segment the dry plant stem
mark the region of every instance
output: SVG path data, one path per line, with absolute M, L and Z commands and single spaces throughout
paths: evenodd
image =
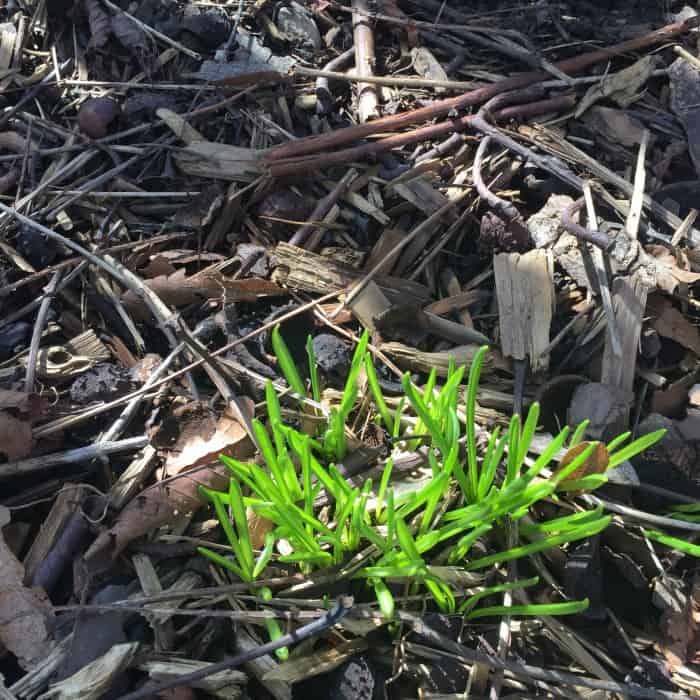
M 25 379 L 25 393 L 33 393 L 37 368 L 36 366 L 39 347 L 42 335 L 48 316 L 50 306 L 58 287 L 62 273 L 57 270 L 49 283 L 44 290 L 44 294 L 34 326 L 30 346 Z
M 536 666 L 503 660 L 494 655 L 469 649 L 463 645 L 450 639 L 428 627 L 421 619 L 406 613 L 401 613 L 400 617 L 411 623 L 415 631 L 451 657 L 465 660 L 471 663 L 481 663 L 496 669 L 506 670 L 527 682 L 535 680 L 576 687 L 582 687 L 606 691 L 645 700 L 686 700 L 688 696 L 684 694 L 648 688 L 635 684 L 628 684 L 590 678 L 567 672 L 546 670 Z
M 103 0 L 104 4 L 116 13 L 125 15 L 145 32 L 153 37 L 170 46 L 177 49 L 188 56 L 197 60 L 202 60 L 202 56 L 196 52 L 189 49 L 185 46 L 149 26 L 129 13 L 123 10 L 109 0 Z
M 240 424 L 246 431 L 253 444 L 259 449 L 259 444 L 253 426 L 251 417 L 248 412 L 228 384 L 225 378 L 226 373 L 219 364 L 218 360 L 211 355 L 205 346 L 201 344 L 187 328 L 183 320 L 178 318 L 179 326 L 185 342 L 190 348 L 195 356 L 201 357 L 204 363 L 204 368 L 213 383 Z
M 556 144 L 567 151 L 566 155 L 591 171 L 594 177 L 615 187 L 627 196 L 631 198 L 634 192 L 634 185 L 603 165 L 583 151 L 559 136 L 554 132 L 549 131 L 546 136 L 552 139 Z M 682 222 L 680 218 L 665 208 L 646 193 L 643 197 L 644 205 L 654 216 L 674 230 L 681 226 Z M 618 200 L 601 188 L 600 194 L 608 205 L 626 215 L 629 207 L 621 205 Z M 692 228 L 688 233 L 688 237 L 696 246 L 700 244 L 700 232 Z M 531 139 L 534 143 L 544 149 L 559 155 L 557 151 L 544 140 L 540 142 L 536 139 Z M 578 189 L 582 189 L 582 180 L 578 177 L 572 185 Z M 557 177 L 562 177 L 552 170 Z
M 34 437 L 39 438 L 53 433 L 124 404 L 135 398 L 147 393 L 152 389 L 160 388 L 166 384 L 200 366 L 204 363 L 203 359 L 199 359 L 155 382 L 148 388 L 142 388 L 113 401 L 104 404 L 67 419 L 61 419 L 41 426 L 33 431 Z M 216 357 L 242 344 L 268 330 L 278 323 L 282 323 L 298 315 L 306 312 L 336 297 L 345 290 L 331 292 L 321 297 L 272 320 L 246 335 L 231 342 L 211 353 L 211 357 Z
M 149 154 L 149 150 L 138 154 L 85 183 L 79 191 L 53 204 L 50 209 L 38 212 L 44 214 L 49 221 L 55 221 L 60 212 L 83 197 L 88 194 L 93 190 L 107 182 Z
M 499 197 L 489 190 L 482 177 L 481 169 L 483 158 L 488 150 L 491 140 L 491 136 L 485 136 L 481 141 L 477 149 L 474 160 L 472 172 L 475 187 L 481 198 L 487 203 L 489 207 L 497 212 L 507 221 L 512 221 L 519 218 L 519 213 L 513 204 Z
M 34 190 L 15 203 L 14 209 L 18 211 L 24 208 L 36 199 L 48 189 L 51 185 L 59 183 L 62 179 L 71 175 L 77 171 L 84 168 L 90 160 L 100 152 L 96 149 L 90 149 L 79 154 L 75 158 L 38 185 Z M 0 216 L 0 226 L 12 217 L 12 213 Z
M 546 72 L 529 72 L 478 88 L 463 95 L 438 101 L 428 106 L 397 115 L 392 115 L 363 124 L 334 131 L 328 134 L 306 138 L 274 149 L 268 156 L 269 162 L 333 149 L 340 145 L 361 139 L 373 134 L 394 131 L 422 122 L 447 115 L 450 111 L 463 109 L 486 101 L 498 94 L 532 85 L 549 77 Z M 659 43 L 664 43 L 688 31 L 696 22 L 690 21 L 671 24 L 638 38 L 557 63 L 558 68 L 568 74 L 580 71 L 601 61 L 629 52 L 637 51 Z
M 347 193 L 352 182 L 357 176 L 357 172 L 351 169 L 343 176 L 330 193 L 321 199 L 311 214 L 308 221 L 301 226 L 294 234 L 289 241 L 289 244 L 303 247 L 309 237 L 316 227 L 317 223 L 323 220 L 340 198 L 341 198 Z
M 622 354 L 622 347 L 616 314 L 613 305 L 611 291 L 603 251 L 597 247 L 592 250 L 592 256 L 599 285 L 602 304 L 606 316 L 611 347 L 614 355 L 619 359 Z M 597 219 L 591 191 L 590 184 L 586 182 L 583 189 L 587 210 L 588 224 L 597 228 Z
M 399 252 L 407 246 L 427 229 L 432 228 L 433 224 L 438 221 L 450 210 L 471 194 L 469 190 L 466 190 L 452 200 L 446 203 L 415 228 L 412 232 L 403 238 L 391 249 L 386 254 L 353 288 L 344 301 L 334 312 L 330 317 L 333 318 L 354 299 L 357 297 L 367 284 L 370 281 L 380 272 L 389 261 L 395 259 Z
M 356 82 L 371 85 L 381 85 L 401 87 L 432 88 L 443 88 L 459 90 L 473 89 L 475 83 L 468 81 L 459 81 L 390 76 L 378 76 L 360 75 L 356 73 L 349 73 L 337 72 L 324 69 L 314 69 L 300 66 L 294 68 L 294 72 L 299 75 L 318 78 L 328 81 L 329 79 Z
M 629 210 L 625 225 L 625 229 L 628 236 L 633 240 L 637 240 L 643 205 L 646 178 L 645 161 L 650 134 L 649 130 L 645 128 L 640 142 L 635 174 L 634 187 L 630 202 Z
M 581 197 L 566 208 L 562 213 L 562 225 L 572 234 L 579 239 L 592 244 L 603 250 L 607 250 L 612 243 L 609 237 L 604 233 L 586 228 L 582 226 L 573 220 L 574 215 L 584 207 L 585 203 L 584 197 Z
M 172 319 L 172 314 L 168 308 L 153 291 L 148 288 L 140 279 L 120 263 L 107 255 L 102 258 L 92 253 L 75 242 L 23 215 L 4 204 L 0 203 L 0 210 L 24 224 L 33 228 L 49 238 L 58 242 L 79 253 L 87 260 L 112 276 L 121 284 L 136 294 L 147 306 L 159 324 L 160 328 L 174 350 L 179 344 L 169 325 Z M 194 381 L 188 372 L 188 379 L 193 396 L 196 400 L 198 394 Z
M 151 441 L 147 434 L 112 442 L 102 442 L 83 447 L 65 451 L 7 463 L 0 465 L 0 480 L 8 478 L 14 478 L 21 475 L 62 465 L 68 465 L 106 455 L 120 452 L 135 451 L 144 447 Z
M 456 118 L 452 118 L 436 124 L 423 127 L 368 143 L 334 152 L 332 148 L 326 153 L 314 156 L 296 157 L 269 163 L 271 176 L 278 177 L 293 175 L 328 166 L 362 160 L 372 155 L 407 145 L 443 137 L 475 126 L 475 115 Z M 565 110 L 571 108 L 575 103 L 575 98 L 569 95 L 565 95 L 511 109 L 511 114 L 520 111 L 533 115 Z M 500 114 L 496 111 L 494 118 L 499 120 Z
M 368 0 L 352 0 L 352 7 L 354 11 L 352 18 L 356 72 L 359 77 L 368 76 L 373 76 L 376 62 L 373 31 L 366 13 L 368 9 Z M 358 114 L 361 124 L 379 116 L 377 89 L 371 84 L 366 82 L 362 82 L 357 84 Z
M 512 642 L 512 632 L 511 627 L 512 617 L 509 613 L 502 616 L 499 628 L 499 638 L 497 654 L 502 659 L 506 659 Z M 489 690 L 489 700 L 498 700 L 502 686 L 504 676 L 503 669 L 496 669 Z M 519 533 L 518 520 L 508 519 L 507 545 L 509 549 L 517 547 L 519 539 Z M 517 578 L 517 566 L 515 561 L 510 561 L 508 565 L 508 582 L 514 582 Z M 513 603 L 513 591 L 505 591 L 503 595 L 503 607 L 511 607 Z M 522 416 L 522 405 L 519 412 Z
M 332 109 L 333 96 L 330 90 L 328 75 L 318 74 L 315 84 L 315 91 L 317 99 L 317 112 L 321 114 L 328 114 Z M 352 47 L 334 58 L 324 65 L 322 73 L 332 73 L 350 64 L 354 58 L 356 48 Z
M 16 291 L 22 287 L 32 283 L 59 270 L 76 265 L 82 261 L 82 257 L 73 257 L 68 259 L 30 275 L 18 281 L 0 288 L 0 298 L 8 295 Z M 148 239 L 145 243 L 152 245 L 191 237 L 195 235 L 195 232 L 176 232 L 178 233 L 165 234 Z M 102 252 L 109 253 L 114 253 L 127 250 L 132 252 L 135 246 L 141 245 L 132 241 L 105 248 Z M 4 320 L 0 320 L 0 329 L 10 321 Z M 71 272 L 63 281 L 61 285 L 65 284 L 68 278 L 74 272 Z
M 12 108 L 0 116 L 0 128 L 3 128 L 15 114 L 21 110 L 25 105 L 31 103 L 37 96 L 58 74 L 54 67 L 40 82 L 25 93 Z M 59 68 L 62 70 L 66 68 L 71 64 L 73 59 L 71 58 L 63 62 Z
M 0 700 L 18 700 L 16 696 L 6 687 L 4 681 L 4 677 L 0 673 Z
M 174 679 L 161 682 L 122 696 L 116 700 L 141 700 L 164 691 L 197 681 L 219 672 L 237 667 L 266 654 L 273 652 L 282 647 L 296 644 L 319 634 L 332 627 L 350 612 L 353 602 L 351 597 L 340 598 L 332 610 L 322 617 L 287 634 L 283 635 L 278 639 L 259 646 L 255 649 L 218 663 L 214 663 L 204 668 L 189 674 L 183 674 Z
M 119 437 L 129 424 L 135 414 L 143 399 L 146 394 L 141 393 L 130 400 L 114 423 L 99 439 L 99 443 L 115 441 Z M 179 354 L 183 351 L 185 347 L 184 343 L 180 343 L 153 371 L 141 388 L 142 391 L 149 390 L 167 371 Z

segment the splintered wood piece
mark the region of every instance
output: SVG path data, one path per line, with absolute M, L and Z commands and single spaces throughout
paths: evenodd
M 132 556 L 132 561 L 143 592 L 146 596 L 158 595 L 164 591 L 155 568 L 150 558 L 144 554 L 138 553 Z M 155 615 L 149 615 L 145 617 L 149 621 L 154 633 L 154 646 L 157 651 L 162 652 L 172 650 L 174 642 L 174 630 L 171 624 Z
M 649 289 L 638 274 L 630 277 L 617 277 L 613 283 L 613 304 L 615 312 L 615 320 L 621 344 L 621 357 L 615 354 L 608 334 L 606 340 L 602 363 L 601 382 L 606 385 L 611 385 L 622 390 L 626 394 L 631 394 L 634 382 L 638 347 Z
M 362 324 L 366 328 L 372 332 L 376 332 L 375 319 L 392 307 L 391 304 L 380 288 L 374 281 L 370 281 L 362 290 L 360 294 L 353 299 L 349 304 L 349 306 L 355 316 Z
M 532 372 L 547 369 L 549 357 L 543 353 L 549 342 L 550 326 L 555 305 L 555 293 L 553 279 L 553 260 L 551 251 L 534 250 L 522 255 L 517 253 L 502 253 L 494 256 L 494 270 L 499 316 L 502 354 L 518 360 L 529 358 Z
M 382 232 L 370 253 L 365 266 L 366 270 L 372 270 L 407 234 L 405 231 L 391 228 L 387 228 Z M 387 275 L 391 273 L 395 262 L 394 260 L 388 260 L 378 267 L 377 274 L 383 275 Z
M 58 494 L 48 515 L 44 520 L 39 531 L 23 561 L 25 573 L 25 583 L 29 584 L 33 579 L 35 574 L 72 516 L 77 511 L 86 492 L 82 486 L 67 483 Z
M 429 181 L 423 176 L 419 176 L 407 181 L 389 185 L 387 189 L 391 190 L 410 203 L 420 211 L 430 214 L 435 212 L 448 202 L 448 198 L 431 185 Z
M 355 50 L 355 63 L 358 76 L 373 76 L 376 62 L 373 30 L 369 14 L 369 0 L 352 0 L 352 7 L 354 11 L 352 21 Z M 378 102 L 378 96 L 376 86 L 366 83 L 358 83 L 357 87 L 358 103 L 358 114 L 360 123 L 379 117 Z
M 274 281 L 291 289 L 323 294 L 342 290 L 351 286 L 366 275 L 327 256 L 321 255 L 281 242 L 275 249 L 275 255 L 278 265 L 273 276 Z M 430 292 L 424 285 L 395 277 L 377 276 L 376 282 L 390 300 L 405 303 L 425 304 L 430 299 Z

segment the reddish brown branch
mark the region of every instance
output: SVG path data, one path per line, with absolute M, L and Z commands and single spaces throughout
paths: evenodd
M 476 118 L 476 114 L 462 117 L 449 119 L 439 123 L 419 128 L 372 142 L 334 152 L 291 158 L 270 163 L 270 171 L 273 177 L 281 177 L 297 175 L 333 165 L 359 161 L 371 155 L 415 143 L 434 139 L 469 128 Z M 576 98 L 572 95 L 565 95 L 523 105 L 508 107 L 503 110 L 511 118 L 525 112 L 529 116 L 568 109 L 574 106 Z M 501 111 L 496 111 L 493 116 L 497 120 L 501 119 Z
M 462 95 L 437 101 L 428 106 L 407 112 L 378 119 L 362 124 L 337 130 L 329 133 L 298 140 L 275 148 L 267 157 L 268 162 L 273 162 L 330 150 L 344 144 L 378 133 L 394 131 L 425 121 L 444 116 L 454 110 L 458 110 L 484 102 L 501 93 L 525 87 L 550 78 L 548 73 L 540 71 L 525 73 L 478 88 Z M 641 50 L 653 45 L 666 42 L 689 30 L 696 22 L 692 20 L 671 24 L 642 36 L 622 43 L 559 62 L 556 67 L 568 74 L 575 73 L 603 60 L 625 53 Z

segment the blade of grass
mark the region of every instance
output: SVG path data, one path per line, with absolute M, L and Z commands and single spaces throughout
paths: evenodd
M 589 605 L 588 599 L 564 603 L 539 604 L 525 605 L 501 606 L 495 606 L 478 609 L 473 611 L 467 615 L 467 619 L 472 620 L 486 617 L 506 615 L 521 616 L 551 616 L 576 614 L 585 611 Z
M 512 548 L 506 551 L 480 558 L 467 564 L 466 568 L 471 571 L 506 562 L 563 544 L 595 535 L 605 529 L 611 520 L 611 516 L 606 516 L 596 521 L 571 530 L 565 533 L 557 534 L 529 544 Z
M 610 454 L 608 468 L 611 469 L 625 461 L 630 459 L 647 449 L 663 438 L 666 432 L 664 428 L 642 436 L 623 448 L 612 454 Z

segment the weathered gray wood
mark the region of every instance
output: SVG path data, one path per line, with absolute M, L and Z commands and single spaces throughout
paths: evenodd
M 543 352 L 549 343 L 550 326 L 555 304 L 555 294 L 553 278 L 553 260 L 551 251 L 533 250 L 525 254 L 503 253 L 494 256 L 494 271 L 499 312 L 499 322 L 502 353 L 518 360 L 529 358 L 533 373 L 547 368 L 549 356 Z
M 632 395 L 635 375 L 637 352 L 647 298 L 648 290 L 641 277 L 636 274 L 630 277 L 619 277 L 614 280 L 612 287 L 616 324 L 621 346 L 621 357 L 616 357 L 608 333 L 604 350 L 601 375 L 601 383 L 619 388 L 625 394 Z M 627 429 L 625 424 L 621 429 Z

